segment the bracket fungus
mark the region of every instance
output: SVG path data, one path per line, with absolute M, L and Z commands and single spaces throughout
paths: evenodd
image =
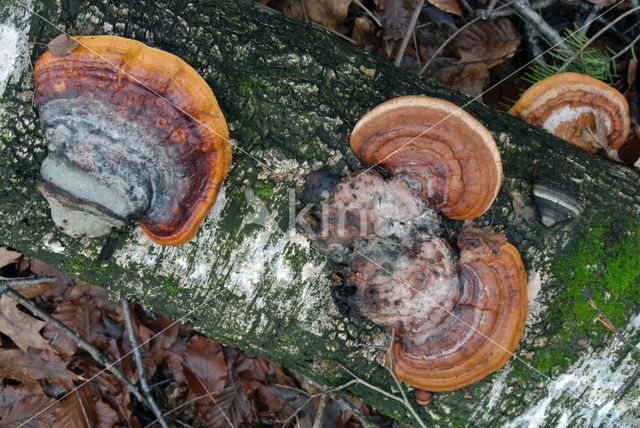
M 610 86 L 596 79 L 577 73 L 562 73 L 540 81 L 527 90 L 509 112 L 514 115 L 563 139 L 590 152 L 596 152 L 601 149 L 617 151 L 627 139 L 630 129 L 630 120 L 628 103 L 622 94 Z
M 351 146 L 362 159 L 371 164 L 381 163 L 389 173 L 389 178 L 370 168 L 356 172 L 340 180 L 323 173 L 313 173 L 308 177 L 306 195 L 310 203 L 299 216 L 302 227 L 326 254 L 340 266 L 338 272 L 344 281 L 333 290 L 334 299 L 340 308 L 384 327 L 392 327 L 397 335 L 391 351 L 394 371 L 400 380 L 421 390 L 430 391 L 454 390 L 479 380 L 503 366 L 516 348 L 523 331 L 527 311 L 525 271 L 518 253 L 503 235 L 490 229 L 465 228 L 458 237 L 459 255 L 445 238 L 440 213 L 455 219 L 475 218 L 485 212 L 496 197 L 502 178 L 502 167 L 499 153 L 491 134 L 473 117 L 446 101 L 426 97 L 410 96 L 388 101 L 365 115 L 355 127 L 351 137 Z
M 187 242 L 193 237 L 212 206 L 230 166 L 231 154 L 227 125 L 211 89 L 196 71 L 176 56 L 129 39 L 111 36 L 83 36 L 74 38 L 79 44 L 69 53 L 60 57 L 47 50 L 35 63 L 35 88 L 37 107 L 48 144 L 48 153 L 41 167 L 38 187 L 49 203 L 53 220 L 60 229 L 72 236 L 103 236 L 114 226 L 121 226 L 138 219 L 145 233 L 158 244 L 175 245 Z

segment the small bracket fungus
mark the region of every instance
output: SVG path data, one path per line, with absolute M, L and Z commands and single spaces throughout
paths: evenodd
M 542 128 L 560 138 L 591 152 L 596 152 L 601 149 L 619 149 L 626 140 L 630 130 L 629 108 L 626 99 L 617 90 L 598 80 L 578 73 L 562 73 L 540 81 L 527 90 L 509 112 L 538 127 Z
M 94 237 L 106 234 L 112 228 L 139 219 L 143 229 L 155 242 L 166 245 L 175 245 L 187 242 L 193 237 L 212 206 L 229 168 L 231 156 L 227 125 L 211 89 L 195 70 L 175 56 L 133 40 L 110 36 L 84 36 L 73 38 L 79 43 L 68 55 L 56 56 L 48 50 L 35 63 L 35 88 L 37 105 L 48 145 L 48 154 L 41 167 L 38 187 L 49 203 L 53 220 L 59 228 L 69 235 Z
M 454 104 L 443 100 L 421 96 L 405 96 L 388 101 L 378 106 L 362 117 L 353 130 L 350 143 L 352 149 L 368 164 L 380 164 L 395 175 L 400 174 L 421 185 L 423 196 L 434 203 L 435 207 L 450 219 L 467 219 L 479 216 L 492 204 L 498 192 L 502 179 L 502 168 L 500 154 L 490 133 L 480 122 Z
M 338 273 L 344 282 L 333 289 L 334 299 L 340 308 L 397 332 L 397 341 L 392 345 L 393 370 L 402 381 L 425 391 L 445 391 L 457 389 L 476 381 L 502 367 L 515 349 L 523 332 L 526 315 L 526 275 L 517 250 L 502 235 L 489 229 L 466 228 L 458 238 L 459 256 L 444 237 L 439 211 L 450 218 L 465 219 L 480 216 L 495 199 L 503 176 L 500 155 L 491 135 L 479 122 L 450 103 L 426 97 L 413 96 L 388 101 L 365 115 L 355 127 L 351 139 L 351 146 L 362 159 L 373 164 L 380 163 L 392 174 L 387 179 L 371 168 L 356 172 L 340 180 L 323 173 L 313 173 L 308 177 L 305 195 L 310 204 L 299 215 L 302 227 L 331 259 L 340 264 Z
M 574 195 L 553 184 L 538 180 L 534 183 L 533 190 L 534 200 L 540 215 L 541 221 L 546 227 L 550 227 L 560 222 L 574 218 L 582 214 L 585 208 L 584 204 Z

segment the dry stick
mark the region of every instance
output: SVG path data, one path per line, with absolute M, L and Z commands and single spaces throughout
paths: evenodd
M 147 404 L 147 401 L 143 394 L 115 367 L 114 363 L 110 362 L 97 348 L 85 340 L 76 333 L 61 322 L 18 293 L 8 288 L 4 293 L 19 303 L 44 320 L 52 324 L 61 332 L 69 337 L 81 348 L 90 354 L 94 359 L 97 362 L 119 379 L 134 395 L 138 400 Z
M 579 33 L 583 36 L 586 36 L 589 29 L 592 23 L 595 22 L 596 18 L 599 14 L 599 12 L 602 6 L 595 4 L 591 9 L 591 10 L 587 16 L 584 20 Z
M 614 61 L 629 50 L 636 44 L 640 41 L 640 34 L 630 42 L 626 47 L 616 54 L 609 59 L 608 62 L 612 62 Z
M 431 64 L 438 56 L 443 49 L 454 39 L 461 33 L 470 26 L 481 19 L 483 17 L 479 15 L 461 27 L 452 34 L 449 38 L 445 40 L 431 56 L 420 70 L 419 73 L 421 76 Z M 513 0 L 508 3 L 497 8 L 496 11 L 500 10 L 507 7 L 511 5 L 515 0 Z
M 389 345 L 386 352 L 389 360 L 389 364 L 387 368 L 390 374 L 394 380 L 401 393 L 405 406 L 409 409 L 416 420 L 421 427 L 426 428 L 426 426 L 418 415 L 415 411 L 410 403 L 407 398 L 403 388 L 396 375 L 393 369 L 393 364 L 392 349 L 395 339 L 395 329 L 391 326 L 391 337 Z
M 415 30 L 412 34 L 413 41 L 416 54 L 416 58 L 418 63 L 418 69 L 422 68 L 421 67 L 421 62 L 420 58 L 419 47 L 417 41 L 416 33 Z
M 324 420 L 327 402 L 328 402 L 328 396 L 323 394 L 320 398 L 320 402 L 316 410 L 316 417 L 313 424 L 312 428 L 321 428 Z
M 341 390 L 355 383 L 359 383 L 357 379 L 354 379 L 346 383 L 337 387 L 325 390 L 317 393 L 311 394 L 307 393 L 308 399 L 300 406 L 286 419 L 282 421 L 276 421 L 277 423 L 281 423 L 284 428 L 302 409 L 303 409 L 315 398 L 319 396 L 327 395 Z M 395 399 L 398 397 L 391 396 Z
M 584 44 L 562 65 L 558 71 L 558 74 L 562 72 L 575 60 L 582 55 L 585 49 L 605 32 L 615 25 L 618 22 L 627 16 L 640 10 L 640 5 L 627 11 L 619 16 L 615 19 L 610 22 L 594 35 Z
M 490 2 L 486 9 L 485 10 L 481 11 L 481 15 L 486 21 L 490 17 L 498 1 L 499 0 L 490 0 Z
M 21 278 L 4 280 L 0 280 L 0 294 L 3 294 L 7 290 L 15 286 L 32 286 L 44 283 L 53 283 L 58 279 L 55 277 L 40 277 L 38 278 Z
M 636 366 L 633 374 L 610 396 L 602 403 L 595 408 L 588 427 L 591 428 L 594 424 L 597 417 L 601 409 L 605 407 L 610 402 L 619 396 L 626 389 L 633 384 L 640 374 L 640 364 Z M 629 341 L 613 323 L 602 311 L 593 300 L 589 300 L 590 305 L 597 311 L 600 317 L 598 320 L 603 323 L 605 327 L 612 331 L 622 342 L 632 347 L 636 351 L 640 353 L 640 348 L 636 345 Z
M 354 3 L 364 10 L 367 15 L 380 27 L 382 28 L 383 26 L 382 22 L 359 0 L 354 0 L 353 3 Z
M 515 0 L 511 7 L 519 14 L 519 16 L 524 20 L 530 23 L 542 36 L 546 38 L 550 45 L 560 48 L 560 49 L 569 51 L 570 49 L 558 32 L 554 29 L 536 12 L 528 5 L 525 2 L 525 0 Z
M 163 417 L 161 411 L 156 404 L 152 394 L 146 376 L 142 356 L 141 348 L 134 330 L 134 327 L 127 299 L 123 297 L 121 299 L 121 305 L 127 330 L 128 336 L 133 352 L 142 389 L 148 403 L 156 417 L 160 425 L 164 428 L 168 428 L 168 424 Z
M 424 0 L 419 0 L 415 8 L 410 20 L 409 25 L 407 29 L 403 38 L 395 59 L 394 64 L 399 67 L 410 39 L 424 4 Z
M 556 0 L 538 0 L 540 1 L 531 4 L 531 9 L 535 11 L 541 10 L 557 4 L 559 2 Z M 494 19 L 506 17 L 516 14 L 515 10 L 508 8 L 510 9 L 497 10 L 499 9 L 494 10 L 489 16 L 488 14 L 488 19 Z M 481 10 L 477 12 L 478 15 L 482 15 L 485 12 Z

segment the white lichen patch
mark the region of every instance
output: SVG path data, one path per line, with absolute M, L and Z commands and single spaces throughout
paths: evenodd
M 222 191 L 215 207 L 192 242 L 181 246 L 164 247 L 151 242 L 139 228 L 135 234 L 114 256 L 118 264 L 131 268 L 137 264 L 141 275 L 151 270 L 154 274 L 173 278 L 181 289 L 189 289 L 193 299 L 193 306 L 205 305 L 222 292 L 235 295 L 233 307 L 225 307 L 225 317 L 235 328 L 229 330 L 241 332 L 251 328 L 256 335 L 258 329 L 267 333 L 272 326 L 268 319 L 284 319 L 293 316 L 315 334 L 320 334 L 328 328 L 327 306 L 334 311 L 327 285 L 324 258 L 319 257 L 317 262 L 308 258 L 315 254 L 307 238 L 293 229 L 285 233 L 280 230 L 276 221 L 277 213 L 267 213 L 267 217 L 261 220 L 257 228 L 252 213 L 239 217 L 237 228 L 240 232 L 250 226 L 252 231 L 240 237 L 228 236 L 218 228 L 218 221 L 226 205 L 225 195 Z
M 27 43 L 28 39 L 27 35 L 31 26 L 29 24 L 31 1 L 23 2 L 25 7 L 7 6 L 8 10 L 7 18 L 2 22 L 0 22 L 0 65 L 0 98 L 3 95 L 7 85 L 18 81 L 21 75 L 27 67 L 28 63 L 29 50 Z M 0 104 L 0 114 L 5 112 Z
M 579 426 L 588 425 L 596 407 L 612 394 L 632 375 L 638 362 L 629 347 L 613 338 L 607 346 L 592 354 L 585 354 L 563 374 L 547 383 L 545 398 L 539 402 L 531 405 L 527 411 L 512 421 L 508 426 L 515 427 L 531 427 L 548 426 L 553 419 L 553 426 Z M 640 397 L 640 393 L 637 389 L 631 390 L 620 399 L 614 401 L 600 411 L 594 426 L 628 426 L 629 421 L 634 421 L 636 426 L 640 421 L 637 404 Z M 640 323 L 640 315 L 636 315 L 622 334 L 629 338 L 637 330 Z M 620 362 L 618 352 L 623 352 L 627 355 Z

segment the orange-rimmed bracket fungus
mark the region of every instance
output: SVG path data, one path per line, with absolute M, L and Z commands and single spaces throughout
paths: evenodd
M 453 219 L 470 219 L 482 215 L 496 198 L 502 179 L 502 166 L 499 151 L 489 131 L 473 117 L 448 101 L 420 96 L 408 96 L 387 101 L 363 116 L 352 132 L 351 147 L 369 165 L 383 165 L 388 177 L 369 167 L 341 179 L 323 172 L 312 173 L 307 179 L 305 198 L 309 203 L 299 216 L 302 227 L 324 252 L 340 266 L 338 272 L 343 281 L 333 289 L 334 300 L 343 311 L 365 318 L 381 326 L 393 328 L 397 336 L 391 350 L 394 371 L 400 380 L 423 391 L 445 391 L 458 389 L 477 381 L 503 366 L 516 348 L 523 331 L 527 312 L 525 271 L 518 252 L 503 235 L 490 229 L 465 228 L 458 238 L 459 253 L 448 243 L 440 214 Z
M 213 93 L 202 77 L 192 68 L 176 56 L 129 39 L 111 36 L 81 36 L 72 38 L 79 43 L 69 52 L 57 57 L 50 49 L 35 62 L 35 92 L 38 111 L 47 142 L 48 154 L 41 166 L 38 187 L 49 203 L 53 220 L 60 229 L 71 236 L 101 237 L 113 227 L 139 220 L 143 229 L 152 240 L 163 245 L 177 245 L 191 240 L 214 203 L 230 165 L 231 151 L 227 125 Z
M 544 129 L 550 133 L 590 152 L 594 153 L 602 149 L 615 158 L 612 153 L 620 148 L 626 140 L 630 131 L 630 123 L 629 106 L 624 96 L 612 87 L 597 79 L 577 73 L 561 73 L 540 81 L 527 90 L 509 112 L 536 126 Z

